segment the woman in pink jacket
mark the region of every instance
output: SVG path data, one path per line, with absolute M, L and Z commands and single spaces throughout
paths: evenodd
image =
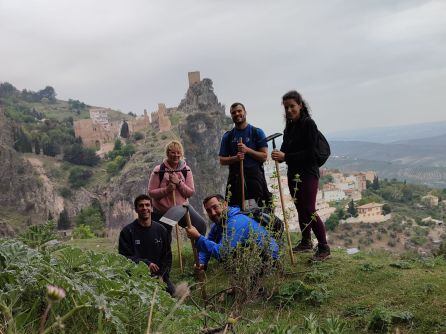
M 168 209 L 175 205 L 181 205 L 187 202 L 190 197 L 194 194 L 195 190 L 192 172 L 183 159 L 184 153 L 183 146 L 179 141 L 173 140 L 166 145 L 166 157 L 162 164 L 156 166 L 150 176 L 148 187 L 149 196 L 152 198 L 153 208 L 152 218 L 157 222 Z M 166 228 L 170 235 L 172 227 L 162 223 Z

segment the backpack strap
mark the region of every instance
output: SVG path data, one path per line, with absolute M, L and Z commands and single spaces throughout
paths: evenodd
M 162 181 L 164 176 L 166 167 L 164 163 L 164 161 L 160 166 L 159 173 L 158 171 L 159 179 L 159 180 L 160 185 Z
M 159 173 L 158 171 L 159 179 L 160 185 L 162 181 L 165 173 L 166 171 L 166 167 L 164 163 L 164 161 L 160 166 Z M 186 181 L 187 173 L 189 170 L 186 165 L 181 169 L 181 173 Z
M 186 165 L 182 168 L 181 172 L 185 180 L 186 180 L 188 170 L 186 166 Z

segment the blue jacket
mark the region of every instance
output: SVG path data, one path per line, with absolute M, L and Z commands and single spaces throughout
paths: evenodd
M 266 229 L 253 219 L 240 213 L 239 207 L 229 207 L 227 221 L 224 227 L 217 224 L 213 224 L 207 238 L 202 235 L 195 243 L 199 253 L 199 260 L 200 264 L 207 264 L 211 256 L 221 261 L 222 254 L 232 250 L 237 247 L 238 243 L 244 244 L 250 237 L 252 232 L 256 237 L 256 243 L 262 248 L 265 241 L 269 242 L 269 248 L 274 259 L 277 259 L 279 254 L 279 248 L 275 239 L 271 237 Z

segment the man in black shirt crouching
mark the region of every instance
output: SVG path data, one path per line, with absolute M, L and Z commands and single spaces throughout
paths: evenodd
M 136 220 L 124 227 L 120 233 L 119 242 L 119 253 L 136 263 L 143 262 L 148 265 L 151 275 L 161 277 L 167 285 L 166 291 L 172 295 L 175 289 L 169 278 L 169 274 L 172 262 L 172 256 L 168 233 L 166 229 L 158 222 L 152 221 L 151 214 L 153 210 L 150 197 L 146 195 L 139 195 L 134 202 L 136 212 L 138 216 Z

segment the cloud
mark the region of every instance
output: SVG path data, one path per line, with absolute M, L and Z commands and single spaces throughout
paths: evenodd
M 346 1 L 314 2 L 285 0 L 279 1 L 192 0 L 188 1 L 171 0 L 160 2 L 140 0 L 128 1 L 98 1 L 0 0 L 0 38 L 2 44 L 0 80 L 10 82 L 18 87 L 37 90 L 48 84 L 54 86 L 60 98 L 76 98 L 93 105 L 107 106 L 140 113 L 145 109 L 154 110 L 159 101 L 171 106 L 178 104 L 187 89 L 187 71 L 200 70 L 203 77 L 212 77 L 218 98 L 227 105 L 236 100 L 244 101 L 251 121 L 269 132 L 281 130 L 283 126 L 280 97 L 289 89 L 299 89 L 313 107 L 313 114 L 321 128 L 332 131 L 340 129 L 433 120 L 439 119 L 446 100 L 443 93 L 446 76 L 443 63 L 446 56 L 445 2 L 439 1 Z M 413 96 L 422 101 L 410 103 Z

